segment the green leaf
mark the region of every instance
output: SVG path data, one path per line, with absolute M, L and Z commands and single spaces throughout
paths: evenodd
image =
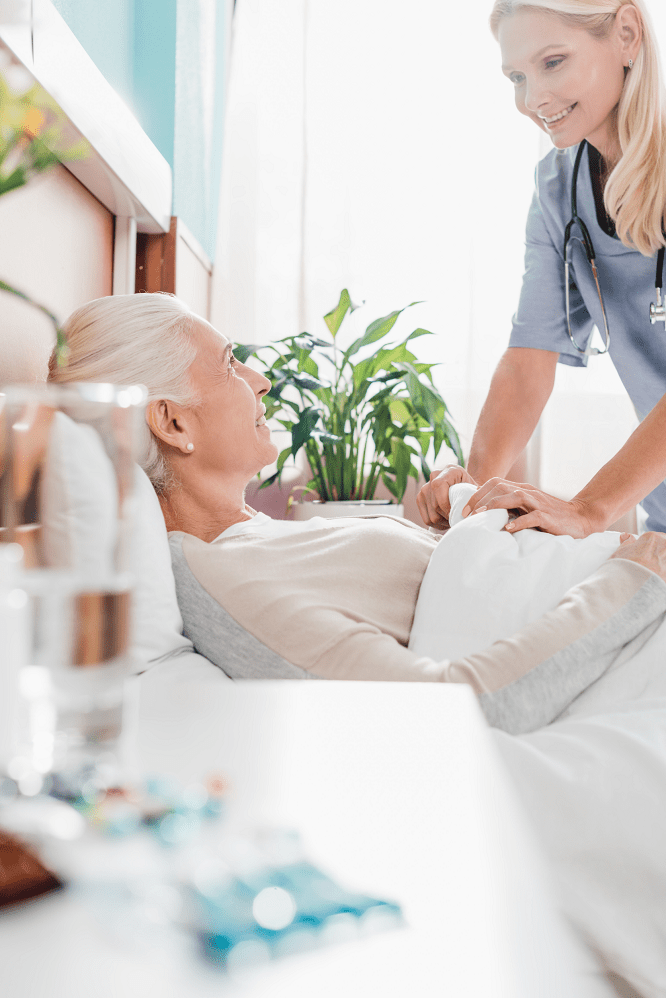
M 383 348 L 379 350 L 375 356 L 371 358 L 372 364 L 372 373 L 374 374 L 382 370 L 389 371 L 396 363 L 403 362 L 413 362 L 416 360 L 415 355 L 410 352 L 404 343 L 391 348 Z
M 334 340 L 342 322 L 348 311 L 352 312 L 358 307 L 353 304 L 351 300 L 347 289 L 343 289 L 337 306 L 323 317 Z
M 380 339 L 389 333 L 403 310 L 397 310 L 384 317 L 376 320 L 369 325 L 362 337 L 358 338 L 345 352 L 344 356 L 345 361 L 355 354 L 362 348 Z
M 394 437 L 391 442 L 391 462 L 395 475 L 396 497 L 402 499 L 405 493 L 409 471 L 411 466 L 412 450 L 403 440 Z
M 244 365 L 249 357 L 255 355 L 257 350 L 261 349 L 261 345 L 253 344 L 234 344 L 233 351 L 235 358 Z
M 287 384 L 287 378 L 276 377 L 271 386 L 268 393 L 265 397 L 274 400 L 279 403 L 282 403 L 281 395 L 284 388 Z M 268 376 L 270 377 L 270 371 Z
M 311 350 L 315 347 L 319 347 L 323 349 L 332 349 L 332 345 L 331 343 L 314 337 L 309 334 L 301 334 L 301 336 L 293 338 L 294 345 L 300 349 Z
M 291 454 L 291 448 L 287 447 L 279 454 L 277 462 L 277 472 L 280 473 L 287 459 Z
M 419 327 L 412 332 L 408 337 L 407 340 L 409 340 L 426 335 L 435 335 L 432 331 Z
M 388 315 L 378 319 L 373 322 L 366 328 L 365 333 L 350 346 L 344 355 L 344 359 L 347 360 L 365 346 L 369 345 L 379 340 L 384 336 L 388 334 L 395 324 L 399 315 L 407 309 L 419 303 L 420 302 L 413 302 L 404 308 L 393 312 Z
M 263 489 L 268 487 L 277 481 L 279 477 L 279 473 L 277 472 L 271 476 L 267 479 L 262 482 L 259 487 L 259 491 L 263 490 Z
M 314 430 L 311 435 L 311 438 L 319 441 L 325 444 L 332 444 L 344 442 L 344 437 L 339 435 Z
M 403 371 L 406 375 L 405 382 L 413 405 L 417 412 L 425 418 L 433 428 L 444 419 L 446 411 L 445 403 L 437 391 L 433 388 L 422 383 L 414 366 L 407 362 L 405 363 L 396 363 L 396 368 Z
M 354 388 L 357 389 L 361 386 L 362 382 L 368 378 L 373 374 L 374 362 L 375 358 L 371 357 L 359 362 L 353 367 L 352 374 Z
M 299 370 L 311 375 L 319 380 L 319 372 L 317 364 L 310 354 L 308 354 L 299 359 Z
M 327 387 L 323 382 L 315 378 L 295 372 L 287 380 L 294 384 L 300 388 L 311 390 Z
M 5 177 L 0 175 L 0 196 L 25 185 L 28 179 L 26 171 L 23 167 L 17 167 L 12 173 Z
M 300 449 L 309 439 L 313 430 L 320 418 L 320 411 L 312 407 L 308 407 L 301 412 L 299 420 L 294 426 L 292 430 L 292 440 L 291 453 L 294 457 Z
M 457 432 L 449 420 L 445 417 L 442 428 L 443 438 L 449 448 L 455 455 L 461 467 L 465 467 L 465 462 L 463 452 Z
M 393 420 L 403 425 L 411 421 L 412 415 L 410 410 L 405 400 L 398 398 L 392 398 L 389 404 L 390 413 Z
M 267 420 L 268 420 L 276 413 L 281 409 L 281 405 L 279 401 L 265 401 L 270 400 L 270 396 L 266 395 L 264 398 L 264 403 L 266 407 L 266 411 L 265 415 Z
M 402 378 L 401 372 L 397 371 L 390 371 L 383 375 L 379 375 L 373 380 L 380 382 L 388 383 L 389 381 L 393 381 L 398 380 Z
M 399 495 L 399 487 L 396 480 L 390 477 L 389 476 L 386 471 L 382 471 L 381 477 L 387 489 L 399 503 L 403 497 Z

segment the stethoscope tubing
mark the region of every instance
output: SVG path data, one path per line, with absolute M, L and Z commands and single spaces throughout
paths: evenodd
M 580 144 L 575 160 L 571 188 L 571 218 L 565 228 L 563 253 L 565 266 L 565 297 L 567 328 L 570 340 L 579 353 L 585 355 L 600 355 L 609 351 L 610 343 L 610 332 L 596 265 L 596 256 L 592 239 L 584 222 L 579 216 L 577 206 L 577 189 L 578 175 L 583 154 L 588 142 L 584 139 Z M 582 348 L 576 341 L 571 329 L 570 320 L 570 299 L 569 278 L 570 274 L 569 245 L 572 238 L 578 239 L 584 247 L 587 259 L 591 267 L 599 299 L 604 324 L 605 344 L 603 349 L 588 347 Z M 666 247 L 662 246 L 658 252 L 655 281 L 657 292 L 657 304 L 650 304 L 650 320 L 653 324 L 658 321 L 666 321 L 666 307 L 662 302 L 663 275 Z M 577 225 L 582 235 L 582 239 L 571 235 L 573 227 Z

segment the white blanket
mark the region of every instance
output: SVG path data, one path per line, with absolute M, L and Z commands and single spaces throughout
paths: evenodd
M 553 865 L 561 889 L 563 908 L 609 965 L 648 998 L 666 997 L 666 622 L 633 642 L 605 675 L 576 698 L 557 722 L 529 735 L 513 736 L 497 731 L 492 733 Z M 508 514 L 493 510 L 457 523 L 443 538 L 432 558 L 419 595 L 410 647 L 421 654 L 459 658 L 510 634 L 557 604 L 565 591 L 593 572 L 618 547 L 619 534 L 597 534 L 580 541 L 527 530 L 513 536 L 502 529 Z M 474 488 L 459 485 L 452 490 L 454 523 Z
M 555 607 L 568 589 L 586 579 L 618 548 L 620 535 L 614 532 L 598 533 L 581 540 L 529 530 L 512 535 L 502 529 L 509 517 L 505 510 L 489 511 L 461 520 L 460 512 L 475 487 L 461 484 L 451 489 L 453 525 L 434 551 L 420 589 L 409 646 L 415 653 L 437 659 L 455 659 L 489 647 L 493 642 L 510 635 Z M 651 696 L 666 697 L 666 622 L 654 626 L 628 646 L 610 670 L 572 703 L 562 716 L 588 716 Z

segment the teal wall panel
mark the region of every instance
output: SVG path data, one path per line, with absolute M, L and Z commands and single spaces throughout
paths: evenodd
M 230 40 L 227 36 L 230 24 L 230 18 L 228 18 L 229 5 L 233 5 L 234 0 L 218 0 L 216 35 L 216 49 L 218 56 L 216 65 L 214 103 L 214 118 L 211 161 L 211 178 L 212 188 L 209 209 L 209 257 L 214 260 L 216 239 L 222 164 L 226 100 L 227 60 L 223 55 L 230 51 Z
M 214 255 L 223 140 L 227 40 L 227 10 L 234 0 L 53 0 L 54 5 L 110 84 L 131 107 L 144 130 L 174 170 L 173 214 L 180 216 L 212 260 Z
M 176 89 L 176 54 L 177 0 L 135 0 L 134 39 L 134 98 L 138 117 L 145 131 L 173 168 L 174 165 L 174 113 Z
M 109 82 L 135 112 L 134 103 L 134 34 L 135 0 L 53 0 L 54 5 L 86 51 Z
M 226 0 L 178 0 L 176 71 L 174 184 L 174 213 L 184 220 L 211 259 L 214 255 L 223 130 L 226 35 Z

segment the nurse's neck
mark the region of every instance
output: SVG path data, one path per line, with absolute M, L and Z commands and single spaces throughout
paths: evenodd
M 614 121 L 613 126 L 605 128 L 602 133 L 596 132 L 587 138 L 588 143 L 596 149 L 602 158 L 603 171 L 607 177 L 611 173 L 619 161 L 622 155 L 618 131 Z
M 588 143 L 599 155 L 602 172 L 608 175 L 613 170 L 620 158 L 620 154 L 614 155 L 610 155 L 602 149 L 588 141 Z

